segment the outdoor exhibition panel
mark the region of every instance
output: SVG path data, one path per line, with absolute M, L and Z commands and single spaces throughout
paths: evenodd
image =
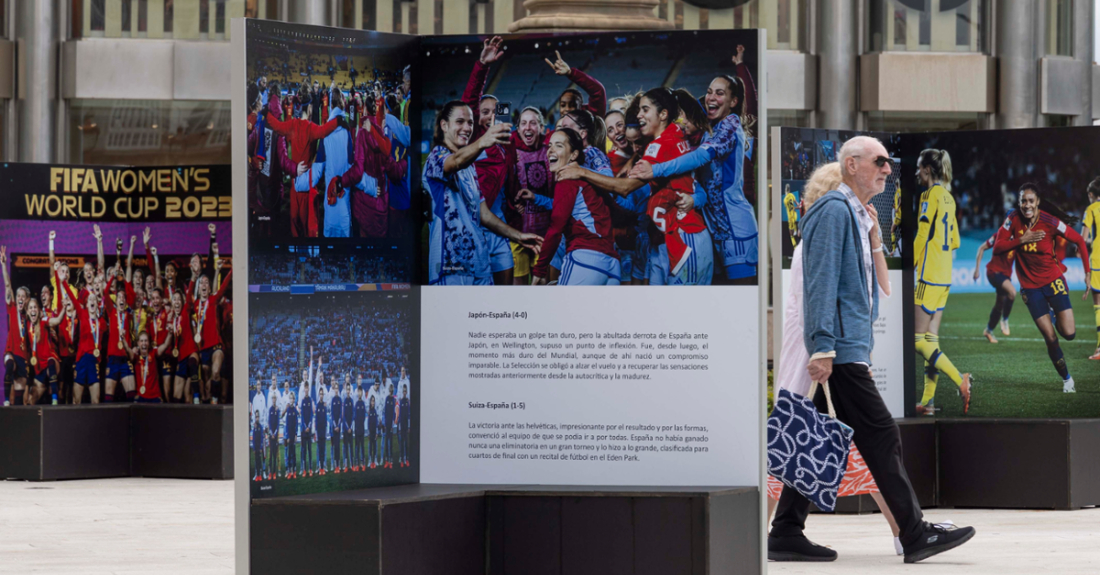
M 30 462 L 29 472 L 7 470 L 5 477 L 28 479 L 72 479 L 136 474 L 175 477 L 231 478 L 226 426 L 210 420 L 232 412 L 225 406 L 232 398 L 232 259 L 230 167 L 226 166 L 138 167 L 7 163 L 0 168 L 4 197 L 0 211 L 0 265 L 3 269 L 6 309 L 0 335 L 6 342 L 3 381 L 5 438 L 28 437 L 27 442 L 5 440 L 5 458 Z M 171 402 L 170 421 L 137 416 L 133 410 Z M 216 466 L 191 465 L 206 455 L 222 461 Z
M 249 356 L 236 364 L 237 400 L 251 408 L 235 417 L 236 459 L 238 568 L 243 572 L 268 572 L 310 560 L 307 550 L 276 536 L 287 524 L 304 522 L 368 544 L 342 561 L 387 572 L 438 572 L 437 559 L 454 571 L 534 572 L 524 558 L 540 557 L 578 574 L 602 565 L 694 573 L 711 568 L 758 574 L 762 569 L 761 506 L 765 296 L 757 279 L 766 276 L 764 221 L 766 143 L 763 33 L 753 30 L 542 35 L 419 37 L 246 20 L 234 32 L 234 225 L 243 282 L 236 283 L 235 302 L 248 320 L 235 324 Z M 531 538 L 534 524 L 506 520 L 520 507 L 543 514 L 563 544 L 549 549 Z M 601 521 L 623 536 L 600 540 L 589 536 Z M 651 537 L 669 545 L 637 545 Z
M 801 189 L 817 168 L 837 160 L 842 145 L 854 135 L 877 137 L 888 150 L 894 169 L 884 194 L 872 199 L 887 254 L 894 294 L 884 300 L 876 332 L 873 373 L 897 375 L 878 384 L 894 416 L 935 420 L 936 503 L 945 506 L 1067 508 L 1089 505 L 1100 485 L 1095 474 L 1088 474 L 1092 421 L 1100 415 L 1100 341 L 1100 274 L 1094 271 L 1100 261 L 1094 242 L 1100 217 L 1100 168 L 1086 152 L 1100 145 L 1100 128 L 1068 128 L 905 134 L 869 133 L 777 128 L 773 142 L 773 168 L 781 175 L 771 197 L 781 216 L 773 221 L 772 237 L 783 246 L 774 253 L 776 298 L 784 297 L 789 278 L 781 272 L 799 238 L 799 222 L 804 213 Z M 778 318 L 776 341 L 781 339 L 782 318 Z M 1038 466 L 1032 456 L 1051 462 Z

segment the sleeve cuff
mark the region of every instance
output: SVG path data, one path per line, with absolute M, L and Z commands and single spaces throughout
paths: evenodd
M 836 351 L 834 350 L 832 351 L 815 353 L 810 357 L 810 361 L 814 361 L 820 359 L 834 359 L 836 356 Z

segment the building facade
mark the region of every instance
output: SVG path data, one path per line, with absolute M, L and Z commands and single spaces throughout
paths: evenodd
M 677 0 L 583 0 L 570 21 L 563 2 L 550 0 L 87 0 L 0 0 L 0 158 L 9 161 L 126 164 L 229 163 L 230 19 L 243 16 L 413 34 L 501 33 L 545 27 L 547 22 L 623 22 L 631 25 L 686 29 L 767 28 L 769 125 L 900 131 L 1090 125 L 1100 113 L 1100 72 L 1093 62 L 1093 0 L 710 0 L 706 3 L 734 7 L 708 10 Z M 586 19 L 584 12 L 604 17 Z

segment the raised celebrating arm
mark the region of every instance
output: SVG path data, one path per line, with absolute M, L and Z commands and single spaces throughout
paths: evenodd
M 460 149 L 447 157 L 443 166 L 445 174 L 450 175 L 467 167 L 473 163 L 483 150 L 498 144 L 507 144 L 510 140 L 511 124 L 496 124 L 488 129 L 478 140 Z
M 136 241 L 136 236 L 131 236 L 130 240 L 128 256 L 127 261 L 125 278 L 127 283 L 131 283 L 132 279 L 133 248 Z
M 12 288 L 7 265 L 7 261 L 6 246 L 0 246 L 0 268 L 2 268 L 2 272 L 5 289 L 5 300 L 8 305 L 12 304 L 15 300 L 14 293 Z
M 93 237 L 95 238 L 97 245 L 97 272 L 103 272 L 105 269 L 105 259 L 102 240 L 103 238 L 101 231 L 98 224 L 93 224 Z

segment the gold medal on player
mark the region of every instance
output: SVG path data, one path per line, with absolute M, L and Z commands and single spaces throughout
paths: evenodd
M 197 345 L 201 345 L 202 341 L 202 337 L 201 333 L 195 335 L 194 340 Z
M 100 350 L 97 348 L 93 350 L 93 355 L 95 358 L 99 358 L 100 356 Z
M 124 346 L 123 341 L 120 340 L 117 344 L 117 346 L 119 350 L 123 350 L 124 348 Z
M 30 363 L 32 367 L 36 367 L 38 363 L 37 357 L 33 357 L 33 355 L 30 360 Z
M 178 358 L 179 356 L 179 352 L 178 348 L 172 350 L 172 354 L 174 358 Z
M 140 388 L 139 393 L 141 394 L 145 394 L 146 390 L 146 388 L 143 384 Z

